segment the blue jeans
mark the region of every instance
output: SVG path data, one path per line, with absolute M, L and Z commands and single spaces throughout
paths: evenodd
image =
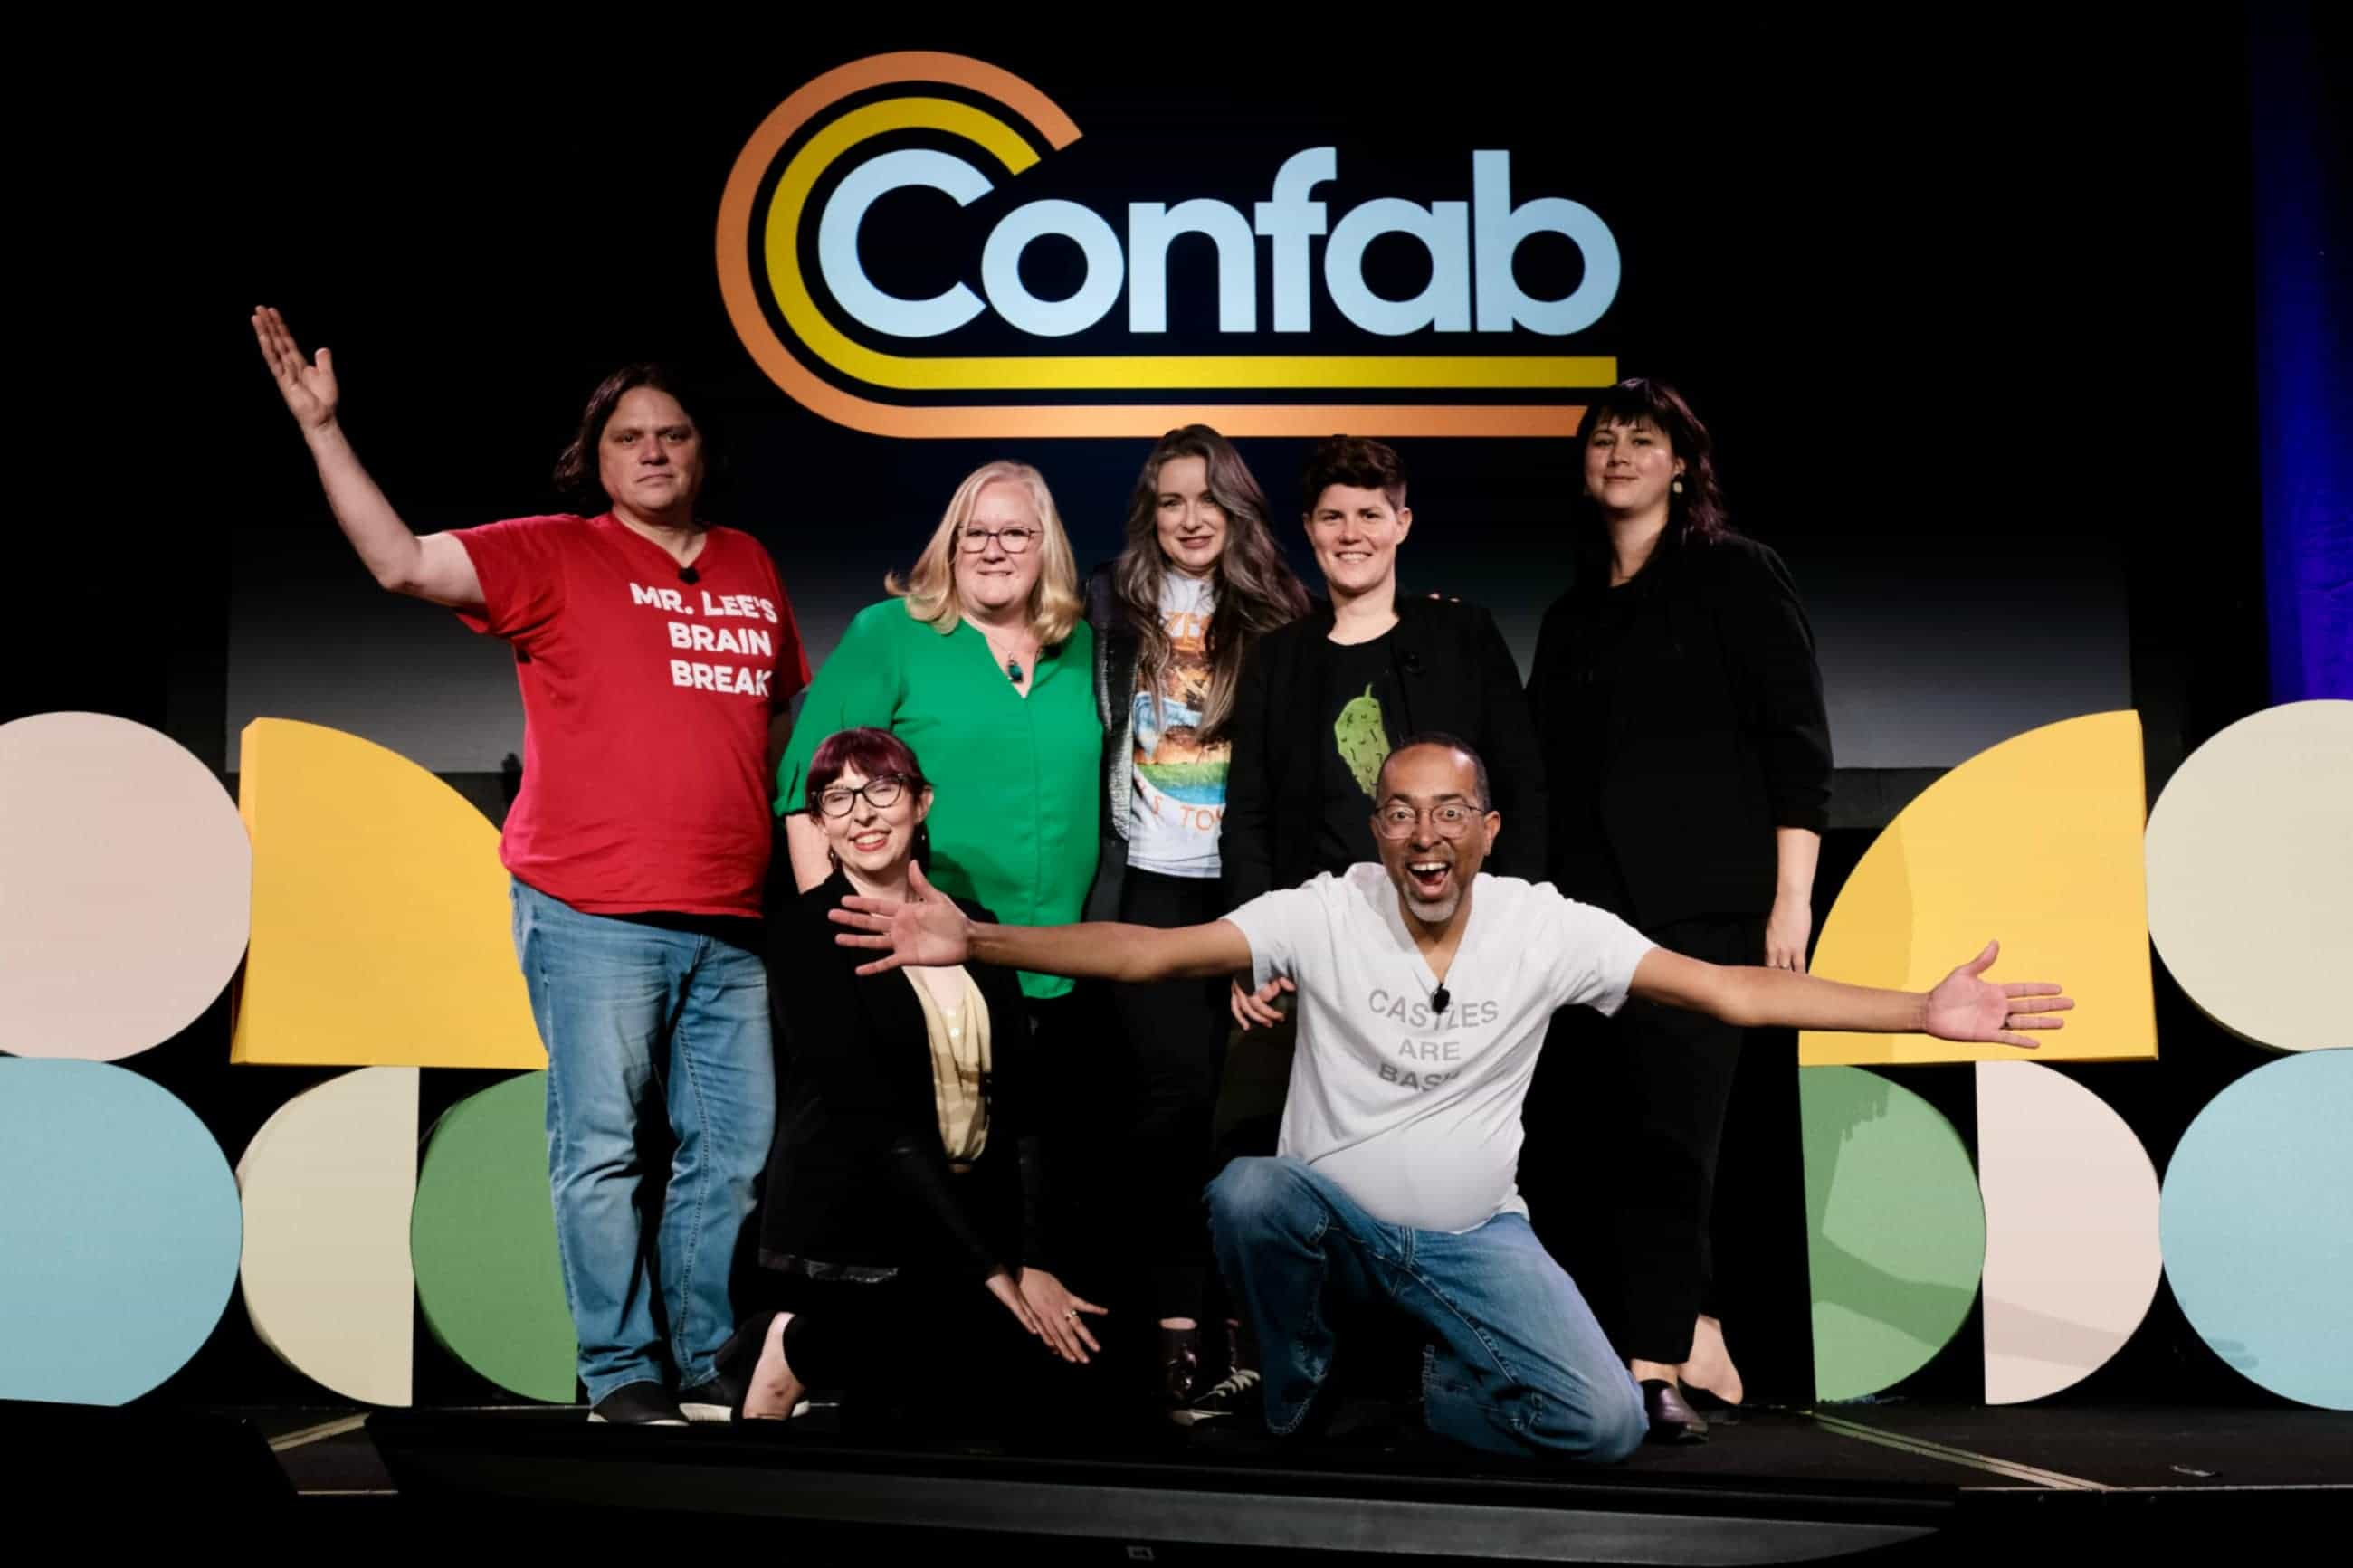
M 1570 1279 L 1543 1249 L 1523 1215 L 1506 1213 L 1461 1235 L 1388 1225 L 1365 1213 L 1338 1184 L 1295 1158 L 1235 1159 L 1208 1188 L 1213 1244 L 1223 1276 L 1255 1331 L 1261 1355 L 1266 1423 L 1278 1435 L 1298 1430 L 1329 1369 L 1335 1349 L 1334 1315 L 1356 1305 L 1388 1303 L 1413 1319 L 1430 1337 L 1421 1373 L 1425 1421 L 1432 1433 L 1486 1451 L 1523 1457 L 1563 1456 L 1602 1462 L 1621 1460 L 1641 1442 L 1646 1430 L 1641 1394 Z
M 728 1285 L 738 1242 L 771 1151 L 776 1099 L 765 970 L 759 953 L 714 936 L 584 913 L 518 880 L 512 885 L 513 941 L 549 1061 L 547 1118 L 550 1176 L 563 1279 L 577 1340 L 579 1374 L 592 1404 L 631 1382 L 690 1389 L 712 1378 L 713 1355 L 734 1328 Z M 641 1222 L 639 1125 L 665 1101 L 676 1145 L 655 1245 L 649 1248 Z

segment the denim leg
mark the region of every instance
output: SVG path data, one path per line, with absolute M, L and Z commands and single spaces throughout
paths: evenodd
M 1606 1463 L 1624 1458 L 1641 1442 L 1646 1428 L 1640 1392 L 1571 1279 L 1544 1249 L 1524 1216 L 1506 1213 L 1467 1233 L 1413 1232 L 1411 1267 L 1395 1300 L 1434 1333 L 1425 1362 L 1423 1386 L 1427 1424 L 1432 1432 L 1479 1449 L 1525 1457 L 1558 1455 Z
M 636 923 L 586 914 L 518 881 L 512 888 L 514 937 L 535 1020 L 549 1058 L 547 1130 L 551 1189 L 565 1289 L 577 1339 L 579 1374 L 592 1404 L 629 1382 L 670 1382 L 654 1313 L 654 1289 L 638 1204 L 642 1174 L 638 1139 L 640 1118 L 659 1104 L 655 1056 L 673 1010 L 677 976 L 685 970 L 695 939 Z
M 716 938 L 705 937 L 687 982 L 670 1041 L 667 1089 L 670 1121 L 677 1142 L 659 1234 L 660 1275 L 670 1355 L 682 1388 L 692 1388 L 712 1378 L 713 1355 L 735 1327 L 729 1287 L 733 1262 L 770 1154 L 776 1118 L 776 1087 L 765 963 L 759 954 Z
M 1335 1347 L 1334 1311 L 1376 1294 L 1375 1271 L 1398 1258 L 1406 1231 L 1374 1221 L 1335 1184 L 1295 1158 L 1244 1157 L 1232 1161 L 1208 1188 L 1212 1244 L 1224 1280 L 1255 1334 L 1261 1353 L 1266 1424 L 1278 1435 L 1297 1431 L 1330 1368 Z

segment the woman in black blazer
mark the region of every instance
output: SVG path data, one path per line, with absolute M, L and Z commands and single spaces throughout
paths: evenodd
M 1101 850 L 1084 918 L 1166 928 L 1215 921 L 1230 909 L 1219 894 L 1220 842 L 1237 689 L 1257 642 L 1305 610 L 1308 598 L 1271 531 L 1264 493 L 1236 447 L 1214 428 L 1195 423 L 1166 433 L 1149 453 L 1130 498 L 1123 552 L 1089 578 L 1086 615 L 1095 632 L 1097 702 L 1105 734 Z M 1140 1248 L 1160 1330 L 1156 1383 L 1164 1402 L 1179 1410 L 1229 1373 L 1239 1356 L 1231 1336 L 1202 1332 L 1211 1265 L 1202 1193 L 1210 1176 L 1211 1129 L 1228 1031 L 1226 980 L 1110 986 L 1109 1003 L 1118 1024 L 1103 1067 L 1125 1104 L 1104 1116 L 1103 1196 L 1119 1205 Z
M 1597 397 L 1579 426 L 1585 480 L 1576 509 L 1575 579 L 1544 620 L 1528 692 L 1545 760 L 1549 805 L 1548 873 L 1568 897 L 1612 910 L 1667 948 L 1712 962 L 1803 969 L 1811 923 L 1811 886 L 1829 795 L 1831 751 L 1812 635 L 1788 571 L 1772 550 L 1728 531 L 1705 428 L 1672 387 L 1634 379 Z M 1693 1404 L 1727 1415 L 1741 1400 L 1740 1379 L 1705 1300 L 1710 1282 L 1708 1228 L 1717 1152 L 1741 1038 L 1738 1029 L 1634 1003 L 1609 1021 L 1589 1014 L 1556 1022 L 1566 1047 L 1546 1054 L 1529 1108 L 1534 1187 L 1553 1189 L 1552 1228 L 1566 1232 L 1584 1214 L 1604 1220 L 1583 1236 L 1561 1235 L 1564 1251 L 1592 1265 L 1581 1279 L 1644 1387 L 1655 1437 L 1701 1440 L 1707 1428 Z
M 933 792 L 906 743 L 887 731 L 855 728 L 821 743 L 807 771 L 808 806 L 836 862 L 830 879 L 771 910 L 770 989 L 782 1061 L 778 1129 L 762 1206 L 757 1258 L 786 1308 L 751 1318 L 720 1353 L 720 1369 L 742 1417 L 786 1418 L 811 1387 L 950 1396 L 1030 1378 L 1031 1368 L 1006 1364 L 1028 1339 L 1078 1364 L 1099 1348 L 1084 1321 L 1103 1309 L 1071 1295 L 1043 1265 L 1034 1227 L 1036 1160 L 1021 1148 L 1029 1103 L 1027 1011 L 1015 973 L 984 965 L 858 976 L 859 952 L 839 945 L 828 912 L 851 892 L 907 896 Z M 990 919 L 976 904 L 957 901 L 973 919 Z

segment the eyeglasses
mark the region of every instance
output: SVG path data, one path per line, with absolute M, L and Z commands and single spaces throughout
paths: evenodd
M 1463 837 L 1482 812 L 1468 804 L 1450 801 L 1424 810 L 1399 803 L 1387 805 L 1375 813 L 1374 825 L 1379 837 L 1393 841 L 1405 839 L 1412 835 L 1418 822 L 1427 816 L 1433 831 L 1441 838 L 1455 839 Z
M 1021 526 L 993 530 L 968 526 L 960 531 L 959 542 L 961 550 L 968 554 L 985 552 L 991 539 L 996 541 L 1007 554 L 1019 554 L 1028 552 L 1039 537 L 1041 531 Z
M 886 774 L 871 779 L 857 789 L 841 786 L 829 787 L 819 795 L 818 805 L 824 816 L 834 817 L 846 816 L 853 808 L 855 800 L 861 796 L 876 810 L 886 809 L 897 804 L 906 791 L 908 781 L 901 775 Z

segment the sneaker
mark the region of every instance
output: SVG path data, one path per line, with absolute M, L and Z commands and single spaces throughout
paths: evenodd
M 741 1393 L 722 1377 L 715 1377 L 707 1383 L 681 1391 L 678 1397 L 679 1410 L 690 1424 L 729 1423 Z
M 1186 1426 L 1185 1440 L 1189 1450 L 1202 1455 L 1242 1461 L 1273 1458 L 1290 1444 L 1269 1430 L 1258 1373 L 1244 1369 L 1209 1390 L 1195 1406 L 1176 1414 L 1176 1419 Z M 1202 1402 L 1215 1399 L 1217 1408 L 1206 1411 L 1199 1408 Z
M 1238 1415 L 1250 1416 L 1262 1422 L 1262 1405 L 1260 1394 L 1261 1375 L 1255 1369 L 1239 1368 L 1170 1415 L 1180 1426 L 1188 1427 Z
M 689 1425 L 677 1400 L 659 1382 L 644 1381 L 624 1384 L 596 1403 L 587 1419 L 592 1423 L 638 1426 L 681 1426 Z

